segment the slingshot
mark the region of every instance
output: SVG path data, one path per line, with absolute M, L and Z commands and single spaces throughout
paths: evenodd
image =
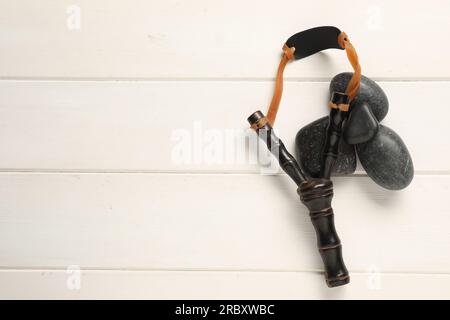
M 316 232 L 318 248 L 324 264 L 326 284 L 330 287 L 340 286 L 349 283 L 350 277 L 343 260 L 341 242 L 335 229 L 334 220 L 334 214 L 331 205 L 333 194 L 333 185 L 330 179 L 337 160 L 340 153 L 339 148 L 342 134 L 350 125 L 345 126 L 350 113 L 353 109 L 352 102 L 359 93 L 362 76 L 361 69 L 356 51 L 346 34 L 335 27 L 325 26 L 302 31 L 290 37 L 283 46 L 283 55 L 278 68 L 274 94 L 266 116 L 261 111 L 257 111 L 248 117 L 248 121 L 259 137 L 265 143 L 272 154 L 276 156 L 281 167 L 296 184 L 298 193 L 302 202 L 309 210 L 310 217 Z M 275 135 L 273 128 L 281 99 L 283 87 L 283 74 L 286 64 L 293 59 L 301 59 L 321 51 L 334 48 L 346 51 L 348 59 L 354 70 L 346 84 L 345 90 L 339 91 L 332 90 L 329 105 L 330 111 L 325 136 L 325 142 L 321 147 L 320 173 L 315 177 L 308 176 L 304 169 L 288 151 L 281 140 Z M 377 135 L 378 127 L 378 122 L 375 118 L 377 129 L 362 139 L 355 139 L 349 134 L 361 152 L 365 149 L 371 151 L 371 146 L 379 140 L 383 140 L 385 136 Z M 408 154 L 404 180 L 398 187 L 391 189 L 400 189 L 405 187 L 410 183 L 413 174 L 412 163 L 408 151 L 399 137 L 395 136 L 397 145 L 402 153 Z M 378 171 L 374 173 L 366 168 L 369 175 L 377 182 Z M 386 162 L 396 162 L 388 157 L 395 157 L 387 152 Z M 363 76 L 364 83 L 371 81 Z M 305 150 L 297 150 L 301 154 Z M 362 143 L 368 143 L 367 147 Z

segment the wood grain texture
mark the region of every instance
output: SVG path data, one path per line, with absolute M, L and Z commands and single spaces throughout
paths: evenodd
M 141 171 L 180 172 L 260 172 L 260 166 L 245 151 L 245 135 L 255 138 L 254 132 L 245 131 L 248 127 L 246 117 L 259 108 L 265 111 L 273 88 L 273 82 L 238 81 L 200 82 L 185 81 L 165 82 L 107 82 L 1 81 L 0 86 L 0 169 L 7 170 Z M 445 103 L 450 86 L 450 82 L 379 82 L 390 99 L 390 111 L 383 123 L 391 127 L 401 135 L 411 152 L 417 173 L 450 172 L 450 164 L 445 156 L 437 156 L 437 152 L 446 154 L 450 152 L 450 141 L 445 133 L 450 112 Z M 294 140 L 297 130 L 308 123 L 327 114 L 328 82 L 290 82 L 285 85 L 285 93 L 276 126 L 278 134 L 289 150 L 294 151 Z M 189 142 L 187 161 L 174 160 L 173 156 L 183 140 Z M 218 151 L 211 157 L 211 149 Z
M 306 209 L 297 198 L 295 187 L 285 176 L 263 176 L 255 174 L 191 175 L 167 174 L 32 174 L 0 174 L 0 265 L 9 268 L 63 268 L 74 264 L 86 268 L 108 268 L 186 270 L 231 270 L 314 271 L 323 269 L 316 249 L 315 234 Z M 350 271 L 364 272 L 373 268 L 386 272 L 449 273 L 450 259 L 446 252 L 450 252 L 450 241 L 447 230 L 450 218 L 446 204 L 449 188 L 449 176 L 418 176 L 407 190 L 397 193 L 382 190 L 366 177 L 335 179 L 335 200 L 333 204 L 336 216 L 336 226 L 342 241 L 345 261 Z M 425 218 L 432 213 L 433 219 Z
M 40 1 L 27 0 L 13 1 L 2 0 L 0 10 L 2 29 L 0 36 L 0 76 L 4 78 L 131 78 L 273 78 L 283 42 L 296 32 L 319 25 L 336 25 L 349 34 L 359 54 L 364 74 L 372 77 L 401 79 L 450 78 L 448 60 L 450 45 L 441 37 L 450 30 L 450 22 L 446 14 L 450 9 L 450 4 L 447 0 L 409 1 L 407 6 L 402 2 L 383 0 L 302 1 L 290 0 L 283 1 L 283 9 L 275 2 L 225 0 L 161 1 L 135 0 L 127 1 L 127 5 L 117 1 L 86 0 Z M 288 67 L 286 77 L 309 79 L 330 77 L 339 72 L 351 70 L 343 52 L 328 51 Z M 69 6 L 76 4 L 80 10 L 80 29 L 67 28 L 75 16 L 66 13 Z M 342 19 L 342 8 L 352 8 L 344 11 L 346 19 Z
M 82 270 L 78 290 L 67 288 L 74 288 L 71 275 L 64 270 L 1 270 L 0 275 L 1 286 L 0 298 L 19 299 L 234 299 L 383 299 L 450 299 L 450 275 L 414 274 L 381 274 L 373 273 L 353 274 L 351 285 L 345 287 L 330 289 L 323 284 L 322 276 L 316 273 L 302 272 L 183 272 L 148 271 Z

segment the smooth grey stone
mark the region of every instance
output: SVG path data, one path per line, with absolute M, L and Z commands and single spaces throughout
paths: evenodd
M 319 177 L 321 168 L 322 158 L 322 151 L 326 138 L 326 129 L 328 125 L 328 115 L 315 121 L 304 127 L 297 133 L 295 142 L 297 159 L 301 167 L 308 176 L 313 177 Z M 356 168 L 356 155 L 354 146 L 351 146 L 341 139 L 337 161 L 332 172 L 334 174 L 351 174 L 355 172 Z
M 388 112 L 389 108 L 389 103 L 386 95 L 380 86 L 372 80 L 362 75 L 361 79 L 359 92 L 350 104 L 352 108 L 357 108 L 366 102 L 375 116 L 380 123 L 384 119 Z M 333 78 L 330 83 L 330 94 L 334 91 L 341 92 L 345 92 L 347 85 L 354 73 L 349 72 L 344 73 L 340 73 Z
M 344 129 L 343 137 L 348 144 L 358 144 L 363 143 L 368 141 L 374 137 L 378 130 L 379 125 L 378 121 L 366 103 L 364 103 L 359 106 L 355 107 L 353 106 L 351 110 L 348 118 L 345 124 Z
M 391 129 L 383 125 L 379 125 L 379 130 L 373 139 L 365 143 L 356 145 L 356 149 L 361 163 L 368 175 L 379 185 L 387 189 L 394 190 L 399 190 L 408 186 L 412 180 L 414 175 L 414 169 L 411 157 L 406 146 L 398 134 Z

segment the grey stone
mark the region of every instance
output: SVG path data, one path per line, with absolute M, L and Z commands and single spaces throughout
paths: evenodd
M 368 104 L 372 112 L 380 123 L 384 119 L 388 112 L 389 107 L 389 103 L 386 95 L 380 86 L 372 80 L 362 75 L 361 79 L 359 92 L 350 104 L 352 108 L 356 108 L 365 103 Z M 330 93 L 334 91 L 341 92 L 345 92 L 348 83 L 354 73 L 347 72 L 345 73 L 340 73 L 333 78 L 330 83 Z
M 297 133 L 295 142 L 296 146 L 296 154 L 298 162 L 306 174 L 311 177 L 319 177 L 322 160 L 322 151 L 326 138 L 326 129 L 328 125 L 328 115 L 315 121 L 304 127 Z M 354 146 L 351 146 L 341 139 L 337 161 L 334 167 L 333 174 L 351 174 L 355 172 L 356 168 L 356 155 Z
M 379 124 L 376 118 L 373 114 L 369 107 L 365 102 L 359 106 L 355 107 L 353 106 L 351 110 L 348 118 L 345 124 L 343 137 L 348 144 L 358 144 L 366 142 L 373 138 L 377 132 Z
M 356 145 L 356 149 L 361 163 L 368 175 L 379 185 L 387 189 L 394 190 L 399 190 L 408 186 L 412 180 L 414 175 L 414 169 L 411 157 L 406 146 L 398 134 L 391 129 L 383 125 L 379 125 L 379 130 L 373 139 L 364 143 Z

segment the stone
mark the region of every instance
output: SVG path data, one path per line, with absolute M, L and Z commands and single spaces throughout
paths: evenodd
M 321 118 L 300 129 L 296 136 L 295 142 L 297 159 L 301 167 L 308 176 L 317 178 L 320 174 L 322 159 L 322 151 L 326 138 L 326 129 L 328 125 L 328 116 Z M 351 146 L 341 139 L 338 157 L 332 173 L 341 175 L 354 173 L 356 169 L 356 155 L 354 146 Z
M 359 92 L 350 104 L 351 108 L 356 108 L 365 103 L 368 104 L 372 112 L 380 123 L 384 119 L 388 112 L 389 108 L 389 103 L 386 95 L 381 87 L 374 81 L 362 75 L 361 79 Z M 333 78 L 330 83 L 330 94 L 334 91 L 341 92 L 345 92 L 348 83 L 354 73 L 347 72 L 345 73 L 340 73 Z
M 374 137 L 378 130 L 379 124 L 377 118 L 373 114 L 368 104 L 364 103 L 357 107 L 353 106 L 347 119 L 345 123 L 343 133 L 343 137 L 347 143 L 352 145 L 357 144 L 363 143 L 368 141 Z
M 400 190 L 406 188 L 412 181 L 414 174 L 414 169 L 412 159 L 406 146 L 398 134 L 391 129 L 380 124 L 378 131 L 374 138 L 367 142 L 356 145 L 357 154 L 363 167 L 371 178 L 379 185 L 390 190 Z

